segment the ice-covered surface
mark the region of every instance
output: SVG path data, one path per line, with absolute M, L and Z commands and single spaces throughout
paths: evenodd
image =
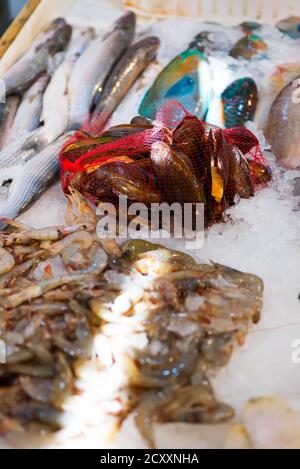
M 300 365 L 292 363 L 293 341 L 300 337 L 300 301 L 298 297 L 300 290 L 299 266 L 300 262 L 300 213 L 294 210 L 298 201 L 291 197 L 292 180 L 298 173 L 281 171 L 273 165 L 275 169 L 275 178 L 270 187 L 262 189 L 251 200 L 243 200 L 235 207 L 230 210 L 230 219 L 226 224 L 216 225 L 208 230 L 203 248 L 194 254 L 198 260 L 212 260 L 261 276 L 265 284 L 264 304 L 261 321 L 249 333 L 244 346 L 236 350 L 228 366 L 218 372 L 213 380 L 218 397 L 238 409 L 251 397 L 270 394 L 292 396 L 300 390 Z M 139 29 L 160 35 L 162 43 L 157 62 L 150 67 L 140 81 L 136 83 L 111 120 L 112 124 L 127 122 L 135 115 L 142 96 L 161 68 L 176 54 L 185 48 L 196 33 L 202 31 L 198 22 L 171 19 L 155 23 L 144 23 Z M 262 94 L 268 78 L 280 60 L 290 64 L 298 59 L 291 42 L 283 39 L 272 27 L 265 27 L 263 35 L 274 40 L 270 55 L 272 59 L 255 60 L 248 69 L 245 63 L 238 64 L 233 59 L 216 56 L 213 60 L 215 67 L 214 85 L 216 90 L 229 83 L 231 79 L 246 74 L 255 77 Z M 52 188 L 28 211 L 20 217 L 24 222 L 37 227 L 63 223 L 66 201 L 58 184 Z M 104 15 L 108 23 L 120 13 L 116 10 L 108 12 L 102 7 L 101 12 L 95 5 L 95 1 L 90 1 L 90 8 L 81 9 L 79 1 L 70 11 L 69 19 L 77 24 L 94 24 L 101 29 Z M 173 446 L 183 447 L 185 441 L 179 436 L 186 434 L 186 426 L 171 425 L 166 432 L 158 430 L 159 442 L 166 441 L 166 433 Z M 195 426 L 188 434 L 193 447 L 207 446 L 208 432 L 204 427 Z M 135 447 L 142 444 L 134 429 L 128 424 L 119 438 L 120 444 Z M 233 41 L 241 37 L 237 30 L 229 30 L 229 40 Z M 170 240 L 165 244 L 184 249 L 184 243 Z M 214 445 L 218 446 L 218 438 L 215 434 Z

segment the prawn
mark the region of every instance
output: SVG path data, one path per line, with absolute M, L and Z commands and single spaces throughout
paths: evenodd
M 14 258 L 8 251 L 1 247 L 0 250 L 0 275 L 6 274 L 6 273 L 11 271 L 15 265 L 15 260 Z

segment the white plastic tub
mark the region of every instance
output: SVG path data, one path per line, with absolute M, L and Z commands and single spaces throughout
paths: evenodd
M 253 19 L 269 22 L 274 22 L 290 15 L 300 15 L 300 2 L 296 0 L 288 0 L 284 1 L 278 0 L 125 0 L 126 7 L 134 9 L 138 14 L 149 16 L 168 16 L 172 15 L 190 17 L 194 19 L 198 17 L 200 20 L 219 21 L 226 23 L 236 23 L 240 21 Z

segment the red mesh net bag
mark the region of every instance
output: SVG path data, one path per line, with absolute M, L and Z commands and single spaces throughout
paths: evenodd
M 270 170 L 261 152 L 257 138 L 248 130 L 242 127 L 223 130 L 201 121 L 195 116 L 188 113 L 179 103 L 171 101 L 160 109 L 153 123 L 141 117 L 134 118 L 130 124 L 115 126 L 101 133 L 96 137 L 91 137 L 87 128 L 76 133 L 63 148 L 60 155 L 62 188 L 67 193 L 70 184 L 96 205 L 101 201 L 110 201 L 117 204 L 119 197 L 127 197 L 129 201 L 141 202 L 146 204 L 166 202 L 193 203 L 201 202 L 205 204 L 205 222 L 206 226 L 223 219 L 225 210 L 236 203 L 239 198 L 248 198 L 254 195 L 256 186 L 267 182 L 271 176 Z

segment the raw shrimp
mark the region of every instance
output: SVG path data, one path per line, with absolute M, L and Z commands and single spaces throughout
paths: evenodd
M 91 245 L 93 241 L 93 238 L 91 234 L 86 231 L 77 231 L 67 236 L 63 239 L 52 245 L 50 249 L 52 253 L 53 254 L 57 254 L 61 252 L 67 248 L 74 246 L 79 245 L 81 249 L 88 249 Z
M 2 239 L 3 245 L 8 246 L 15 244 L 23 244 L 30 243 L 33 241 L 41 241 L 39 242 L 48 241 L 58 241 L 63 237 L 77 231 L 78 227 L 60 226 L 62 227 L 52 227 L 40 229 L 27 229 L 24 231 L 19 231 L 19 232 L 7 235 L 3 235 Z
M 15 265 L 15 260 L 13 256 L 6 250 L 2 248 L 0 248 L 0 275 L 2 275 L 12 270 Z
M 33 284 L 20 292 L 3 299 L 3 302 L 8 309 L 14 308 L 28 301 L 30 301 L 41 296 L 45 293 L 56 288 L 65 284 L 74 283 L 80 283 L 81 281 L 88 280 L 89 277 L 86 275 L 76 275 L 75 274 L 68 276 L 64 276 L 60 278 L 52 280 L 47 281 L 43 281 L 38 284 Z
M 96 214 L 88 203 L 78 191 L 71 186 L 70 185 L 69 190 L 70 194 L 67 195 L 68 201 L 66 213 L 65 218 L 67 224 L 71 226 L 85 224 L 94 228 L 97 222 Z

